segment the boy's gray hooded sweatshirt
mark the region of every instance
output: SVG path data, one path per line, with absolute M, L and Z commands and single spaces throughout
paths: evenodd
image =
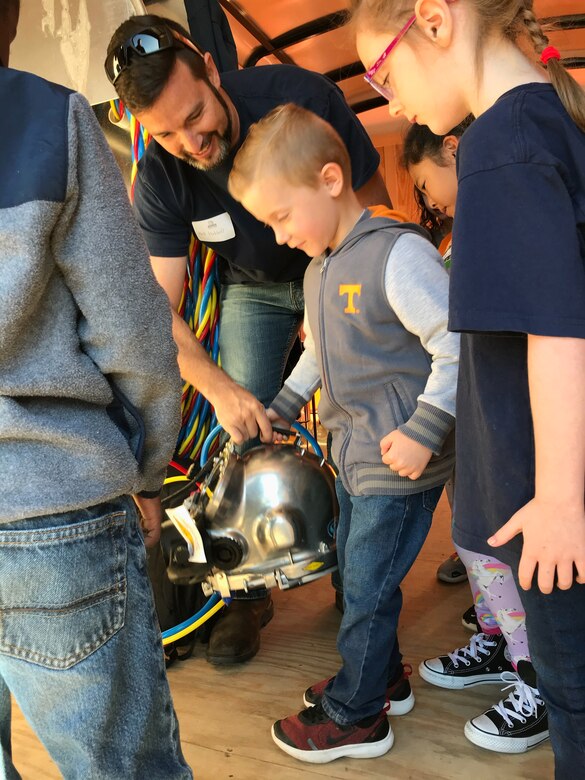
M 366 210 L 352 230 L 331 254 L 313 259 L 305 274 L 304 287 L 309 336 L 302 358 L 271 406 L 282 418 L 292 421 L 319 385 L 322 389 L 319 412 L 322 425 L 333 434 L 332 454 L 345 487 L 351 495 L 414 493 L 440 485 L 448 479 L 454 466 L 454 418 L 459 346 L 459 335 L 447 332 L 448 278 L 438 253 L 417 226 L 397 223 L 384 217 L 372 218 Z M 390 470 L 381 460 L 380 439 L 397 428 L 435 453 L 421 477 L 413 481 Z
M 26 73 L 0 67 L 0 103 L 11 108 L 0 113 L 0 429 L 0 523 L 64 512 L 94 505 L 124 494 L 159 491 L 180 425 L 180 385 L 168 300 L 152 275 L 147 251 L 133 216 L 121 175 L 91 108 L 82 96 Z

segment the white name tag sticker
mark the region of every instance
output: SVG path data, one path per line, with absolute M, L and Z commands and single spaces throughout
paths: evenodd
M 204 242 L 219 242 L 228 240 L 235 237 L 235 229 L 231 218 L 227 212 L 225 212 L 216 216 L 206 219 L 192 222 L 193 229 L 197 237 Z

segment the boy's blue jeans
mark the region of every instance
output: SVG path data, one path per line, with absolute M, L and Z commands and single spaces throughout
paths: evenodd
M 344 664 L 326 690 L 323 699 L 323 710 L 339 725 L 348 725 L 378 712 L 383 708 L 388 678 L 396 669 L 401 660 L 397 639 L 397 625 L 402 602 L 400 584 L 411 567 L 427 536 L 434 511 L 443 490 L 442 486 L 406 496 L 377 495 L 356 497 L 348 494 L 338 478 L 336 488 L 340 511 L 337 538 L 338 561 L 344 587 L 344 612 L 336 644 Z
M 2 742 L 0 777 L 14 780 L 20 777 L 10 758 L 10 691 L 66 780 L 191 780 L 192 774 L 181 753 L 177 720 L 173 708 L 164 665 L 161 640 L 146 569 L 145 550 L 134 502 L 127 496 L 107 503 L 72 512 L 0 525 L 0 738 Z

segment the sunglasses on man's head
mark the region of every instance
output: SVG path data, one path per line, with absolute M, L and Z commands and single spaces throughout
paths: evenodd
M 136 56 L 144 57 L 173 47 L 180 42 L 169 30 L 161 27 L 150 27 L 133 35 L 108 55 L 104 64 L 106 74 L 110 82 L 114 85 L 119 77 L 129 66 L 132 60 Z

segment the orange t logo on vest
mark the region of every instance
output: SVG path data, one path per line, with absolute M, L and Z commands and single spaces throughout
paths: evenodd
M 347 304 L 344 310 L 344 313 L 356 314 L 361 312 L 354 304 L 354 296 L 360 296 L 362 284 L 339 284 L 339 293 L 340 297 L 347 295 L 348 297 Z

